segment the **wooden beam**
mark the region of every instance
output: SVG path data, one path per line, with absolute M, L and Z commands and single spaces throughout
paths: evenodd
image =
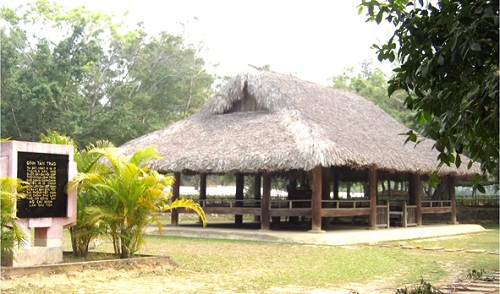
M 269 230 L 270 228 L 270 209 L 271 203 L 270 199 L 271 189 L 271 176 L 268 174 L 264 174 L 263 177 L 263 192 L 261 204 L 261 229 L 264 230 Z
M 181 173 L 177 172 L 175 173 L 174 174 L 174 183 L 172 187 L 172 195 L 173 193 L 172 201 L 174 201 L 180 198 L 180 189 Z M 173 209 L 171 213 L 171 225 L 174 226 L 178 226 L 179 220 L 179 213 L 177 209 Z
M 455 184 L 455 180 L 456 180 L 454 176 L 448 176 L 448 187 L 449 199 L 451 202 L 451 211 L 450 222 L 453 224 L 458 224 L 458 222 L 456 216 L 457 211 L 456 204 Z
M 322 170 L 323 170 L 322 166 L 316 166 L 312 172 L 313 176 L 312 197 L 312 217 L 311 228 L 310 232 L 323 232 L 321 228 L 321 219 L 322 197 Z
M 376 221 L 377 217 L 377 198 L 376 194 L 377 186 L 376 188 L 377 182 L 377 172 L 375 168 L 370 168 L 368 177 L 369 187 L 370 208 L 370 212 L 369 223 L 370 229 L 377 229 L 377 225 Z
M 369 216 L 371 212 L 371 209 L 367 207 L 368 208 L 346 208 L 322 209 L 322 216 L 325 217 L 336 217 L 357 216 Z
M 243 201 L 244 191 L 244 175 L 242 174 L 236 174 L 236 192 L 235 197 L 236 201 L 237 201 L 235 206 L 237 207 L 241 207 L 243 206 L 242 199 Z M 243 215 L 240 214 L 238 215 L 239 214 L 235 215 L 235 224 L 240 226 L 243 222 Z

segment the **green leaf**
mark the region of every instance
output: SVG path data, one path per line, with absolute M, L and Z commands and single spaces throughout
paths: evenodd
M 418 112 L 415 118 L 416 118 L 418 122 L 420 125 L 424 125 L 425 123 L 425 115 L 424 115 L 420 112 Z
M 393 62 L 395 59 L 395 55 L 393 51 L 392 50 L 389 54 L 388 58 L 390 62 Z
M 423 115 L 426 121 L 430 121 L 429 122 L 433 120 L 433 116 L 430 112 L 426 111 L 423 111 Z
M 377 24 L 380 24 L 382 20 L 383 16 L 383 11 L 381 10 L 377 13 L 376 18 L 375 20 Z
M 411 130 L 404 134 L 408 137 L 407 138 L 405 142 L 405 144 L 410 141 L 412 142 L 416 142 L 417 140 L 417 135 Z
M 457 154 L 455 160 L 455 164 L 457 167 L 458 168 L 460 167 L 462 160 L 461 162 L 461 158 L 459 154 Z
M 440 180 L 439 181 L 439 177 L 436 171 L 429 175 L 429 178 L 427 182 L 431 187 L 436 188 Z
M 473 43 L 470 48 L 471 48 L 472 51 L 477 51 L 475 52 L 481 51 L 481 45 L 478 43 Z

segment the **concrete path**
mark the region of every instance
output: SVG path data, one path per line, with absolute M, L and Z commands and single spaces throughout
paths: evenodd
M 182 225 L 177 227 L 166 226 L 162 228 L 163 235 L 199 238 L 263 241 L 329 245 L 345 245 L 367 243 L 376 243 L 386 241 L 404 240 L 435 237 L 465 234 L 482 232 L 486 230 L 481 225 L 464 224 L 466 225 L 426 225 L 417 227 L 401 228 L 394 228 L 373 230 L 356 228 L 352 229 L 331 230 L 320 233 L 314 233 L 302 231 L 267 230 L 253 229 L 242 229 L 210 227 L 206 228 Z M 159 234 L 158 228 L 152 226 L 147 229 L 146 233 L 151 234 Z

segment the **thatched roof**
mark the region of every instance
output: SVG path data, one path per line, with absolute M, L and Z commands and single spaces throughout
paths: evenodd
M 426 175 L 436 170 L 438 152 L 432 149 L 434 142 L 428 139 L 416 146 L 412 143 L 405 144 L 407 128 L 399 123 L 370 101 L 348 91 L 330 88 L 274 72 L 254 70 L 241 73 L 232 79 L 202 107 L 198 113 L 161 130 L 153 132 L 133 140 L 120 147 L 124 153 L 130 153 L 139 148 L 155 145 L 164 159 L 153 163 L 154 168 L 162 172 L 187 172 L 225 173 L 238 172 L 249 173 L 294 170 L 310 170 L 317 166 L 348 166 L 356 169 L 370 167 L 392 172 L 412 172 Z M 468 162 L 466 158 L 460 170 L 453 167 L 443 167 L 440 171 L 441 175 L 450 174 L 461 176 L 470 176 L 479 170 L 476 165 L 472 171 L 465 169 Z

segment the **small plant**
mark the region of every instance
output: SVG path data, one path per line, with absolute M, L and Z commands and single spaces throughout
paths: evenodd
M 99 154 L 106 158 L 109 165 L 106 165 L 107 171 L 96 173 L 80 173 L 70 182 L 70 187 L 74 188 L 78 187 L 88 193 L 92 192 L 99 196 L 95 206 L 87 207 L 85 211 L 92 223 L 101 223 L 106 229 L 106 235 L 112 237 L 114 252 L 122 258 L 132 257 L 138 250 L 143 241 L 144 229 L 151 223 L 156 223 L 161 233 L 161 224 L 157 218 L 158 213 L 177 208 L 184 208 L 196 212 L 201 219 L 204 227 L 206 223 L 206 217 L 201 207 L 192 200 L 182 199 L 170 201 L 171 193 L 166 192 L 165 188 L 172 185 L 174 181 L 173 177 L 161 175 L 148 165 L 149 161 L 160 158 L 155 147 L 145 147 L 128 156 L 121 155 L 117 150 L 110 148 L 94 148 L 88 153 Z
M 415 286 L 409 287 L 400 288 L 396 289 L 396 294 L 430 294 L 443 293 L 434 287 L 429 283 L 424 281 L 423 277 L 419 284 Z
M 473 270 L 469 270 L 467 275 L 467 279 L 474 280 L 481 279 L 486 272 L 484 271 L 486 270 L 479 270 L 471 269 Z
M 26 236 L 20 227 L 16 225 L 15 219 L 17 219 L 16 214 L 16 204 L 18 199 L 24 196 L 23 192 L 27 187 L 28 183 L 19 179 L 4 177 L 0 177 L 1 206 L 1 250 L 2 254 L 10 255 L 16 246 L 22 245 L 25 241 Z

